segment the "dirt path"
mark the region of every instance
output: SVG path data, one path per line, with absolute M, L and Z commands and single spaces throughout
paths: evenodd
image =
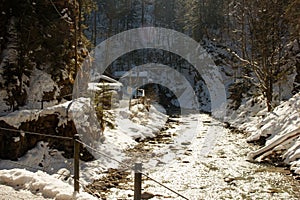
M 149 176 L 157 180 L 167 186 L 177 191 L 189 199 L 193 200 L 208 199 L 272 199 L 276 200 L 281 199 L 286 199 L 295 200 L 300 198 L 300 187 L 299 182 L 292 177 L 289 171 L 264 164 L 251 163 L 246 161 L 246 156 L 249 151 L 257 147 L 251 146 L 245 142 L 246 136 L 240 133 L 234 133 L 227 129 L 223 128 L 222 124 L 212 119 L 207 115 L 201 115 L 202 123 L 202 129 L 192 143 L 187 149 L 181 149 L 173 160 L 159 168 L 148 169 Z M 182 198 L 160 186 L 150 180 L 144 179 L 143 184 L 143 192 L 148 192 L 154 195 L 153 200 L 158 199 L 182 199 Z M 205 135 L 209 126 L 214 126 L 219 132 L 218 139 L 213 151 L 204 157 L 200 154 L 201 148 L 204 142 Z M 132 199 L 133 192 L 132 190 L 133 186 L 130 182 L 127 189 L 122 189 L 114 188 L 107 192 L 107 199 Z M 170 151 L 164 154 L 172 154 L 172 148 Z

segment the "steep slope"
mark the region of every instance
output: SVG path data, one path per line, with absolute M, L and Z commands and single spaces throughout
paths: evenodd
M 246 141 L 262 144 L 261 148 L 255 151 L 249 152 L 248 159 L 253 161 L 256 160 L 264 162 L 270 162 L 282 165 L 288 165 L 295 173 L 300 174 L 300 160 L 299 162 L 300 154 L 299 150 L 300 132 L 300 115 L 299 111 L 300 97 L 300 92 L 293 96 L 293 97 L 277 106 L 271 113 L 265 111 L 264 101 L 260 99 L 255 100 L 252 99 L 246 102 L 239 110 L 232 114 L 228 121 L 234 126 L 241 130 L 251 134 Z M 252 104 L 254 100 L 255 104 Z
M 30 106 L 34 108 L 43 108 L 42 102 L 50 102 L 57 103 L 64 98 L 71 99 L 65 96 L 71 94 L 72 90 L 72 80 L 74 77 L 75 65 L 74 61 L 80 59 L 75 59 L 74 45 L 77 45 L 74 39 L 75 35 L 74 26 L 69 16 L 73 16 L 74 4 L 70 1 L 56 1 L 55 4 L 45 0 L 36 2 L 12 0 L 12 1 L 5 0 L 0 2 L 1 6 L 0 35 L 1 35 L 0 62 L 0 115 L 18 110 L 25 106 Z M 62 14 L 67 18 L 61 18 Z M 83 46 L 82 40 L 80 45 Z

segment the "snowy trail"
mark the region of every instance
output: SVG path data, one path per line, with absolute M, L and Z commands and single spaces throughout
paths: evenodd
M 246 157 L 248 152 L 256 148 L 246 143 L 246 136 L 240 133 L 232 132 L 230 130 L 223 128 L 222 124 L 214 120 L 207 115 L 201 115 L 202 127 L 197 136 L 192 143 L 185 151 L 175 157 L 172 161 L 160 168 L 155 168 L 149 171 L 149 176 L 155 179 L 183 195 L 192 200 L 205 199 L 287 199 L 300 199 L 300 187 L 299 182 L 295 180 L 289 175 L 289 171 L 281 168 L 276 168 L 269 165 L 251 163 L 246 161 Z M 148 192 L 155 195 L 153 200 L 164 199 L 182 199 L 182 198 L 160 186 L 150 180 L 143 179 L 143 192 Z M 209 126 L 214 126 L 220 133 L 214 149 L 206 156 L 202 156 L 201 149 Z M 107 199 L 132 199 L 133 191 L 129 188 L 133 188 L 132 182 L 127 190 L 111 189 L 110 193 L 107 195 Z
M 169 129 L 165 130 L 164 134 L 175 135 L 183 136 L 177 138 L 178 142 L 170 142 L 169 137 L 163 138 L 160 142 L 149 140 L 147 144 L 141 144 L 141 148 L 136 151 L 147 150 L 151 155 L 150 159 L 143 163 L 146 169 L 142 170 L 152 178 L 169 187 L 191 200 L 210 199 L 296 199 L 300 199 L 300 186 L 298 181 L 294 180 L 289 171 L 281 168 L 276 168 L 269 165 L 251 163 L 246 161 L 248 153 L 258 148 L 250 145 L 246 143 L 246 135 L 225 129 L 221 123 L 204 114 L 192 114 L 181 119 L 182 123 L 171 124 Z M 26 170 L 12 169 L 11 171 L 7 170 L 0 170 L 0 183 L 2 178 L 10 185 L 15 186 L 16 190 L 10 187 L 0 185 L 0 200 L 5 199 L 13 200 L 16 199 L 45 199 L 41 196 L 32 194 L 28 189 L 35 193 L 35 189 L 27 184 L 19 183 L 21 181 L 25 180 L 24 177 L 35 177 L 31 185 L 35 185 L 39 187 L 39 192 L 48 188 L 54 199 L 55 197 L 54 190 L 63 188 L 63 192 L 69 191 L 68 194 L 59 193 L 69 197 L 72 193 L 72 184 L 62 182 L 47 174 L 40 172 L 32 173 Z M 129 174 L 119 176 L 125 178 L 123 182 L 112 177 L 118 184 L 110 186 L 111 182 L 105 190 L 95 192 L 101 193 L 108 200 L 120 199 L 125 200 L 133 200 L 133 173 Z M 153 200 L 172 199 L 182 199 L 175 194 L 169 191 L 148 179 L 144 178 L 142 187 L 144 192 L 154 194 Z M 101 167 L 102 159 L 88 163 L 82 163 L 81 180 L 89 180 L 91 176 L 97 179 L 100 175 L 105 176 Z M 217 140 L 210 143 L 205 143 L 207 136 L 209 130 L 214 130 L 217 134 Z M 214 148 L 210 153 L 203 155 L 203 145 L 207 151 L 212 145 Z M 194 139 L 186 137 L 188 133 L 197 130 Z M 61 163 L 66 160 L 57 158 L 56 162 Z M 194 129 L 197 122 L 200 125 L 198 129 Z M 92 200 L 91 196 L 81 199 Z M 49 184 L 49 179 L 53 179 L 52 184 Z M 31 163 L 38 167 L 38 163 Z M 37 148 L 32 152 L 37 152 Z M 46 183 L 47 187 L 43 187 Z

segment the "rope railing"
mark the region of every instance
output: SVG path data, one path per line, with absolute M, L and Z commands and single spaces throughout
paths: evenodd
M 86 144 L 79 140 L 76 140 L 77 142 L 81 144 L 85 147 L 87 147 L 91 150 L 92 150 L 98 154 L 105 157 L 118 163 L 122 166 L 123 166 L 131 170 L 132 168 L 132 167 L 116 159 L 111 157 L 111 156 L 105 154 L 97 150 L 89 145 Z
M 75 180 L 73 181 L 78 181 L 78 182 L 82 187 L 83 188 L 95 197 L 99 199 L 99 198 L 95 196 L 93 191 L 87 187 L 86 188 L 85 184 L 78 180 L 73 179 Z
M 129 169 L 133 170 L 132 167 L 120 161 L 110 157 L 110 156 L 107 155 L 97 150 L 89 145 L 86 144 L 81 141 L 77 140 L 77 142 L 78 142 L 92 150 L 96 153 L 105 157 L 118 163 L 123 166 L 125 166 Z M 158 184 L 166 189 L 183 198 L 184 199 L 189 200 L 189 199 L 173 189 L 171 189 L 171 188 L 156 180 L 148 175 L 144 173 L 140 170 L 136 170 L 134 171 L 140 173 L 152 181 Z
M 100 155 L 108 159 L 116 162 L 125 167 L 129 170 L 134 170 L 133 167 L 116 159 L 111 157 L 112 156 L 107 155 L 104 153 L 81 141 L 80 140 L 69 137 L 59 136 L 53 135 L 49 135 L 40 133 L 25 131 L 12 129 L 8 128 L 0 127 L 1 130 L 11 131 L 12 132 L 16 132 L 34 135 L 47 137 L 59 139 L 69 140 L 73 140 L 73 141 L 78 143 Z M 173 193 L 184 199 L 188 200 L 188 198 L 171 188 L 162 183 L 155 179 L 151 177 L 147 174 L 143 172 L 140 170 L 135 170 L 135 172 L 139 173 L 146 177 L 152 181 L 163 187 Z M 20 166 L 27 167 L 32 169 L 39 170 L 50 173 L 42 169 L 30 166 L 27 165 L 14 162 L 13 163 Z M 79 180 L 72 177 L 74 180 L 74 184 L 77 180 L 80 184 Z M 60 175 L 64 175 L 62 174 L 57 174 Z
M 27 134 L 41 136 L 53 138 L 60 139 L 69 140 L 73 140 L 73 138 L 69 137 L 60 136 L 54 135 L 45 134 L 33 132 L 27 131 L 19 130 L 8 128 L 0 127 L 0 130 L 4 130 L 13 132 L 17 132 L 21 134 Z M 2 135 L 4 134 L 3 132 Z
M 184 199 L 189 200 L 189 199 L 176 191 L 167 186 L 156 180 L 152 178 L 146 174 L 142 172 L 140 172 L 140 173 L 152 181 L 163 187 L 168 190 L 181 197 Z

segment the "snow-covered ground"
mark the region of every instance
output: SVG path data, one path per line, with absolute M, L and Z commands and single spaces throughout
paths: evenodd
M 274 159 L 280 163 L 284 163 L 291 166 L 291 170 L 300 175 L 300 153 L 299 149 L 300 145 L 300 114 L 299 110 L 300 102 L 300 92 L 288 100 L 282 103 L 269 113 L 263 108 L 265 107 L 264 102 L 261 98 L 253 99 L 244 102 L 244 104 L 227 119 L 231 124 L 239 129 L 247 132 L 251 134 L 247 139 L 248 142 L 254 142 L 262 139 L 266 139 L 266 144 L 261 148 L 255 151 L 249 153 L 248 159 L 262 161 Z
M 240 133 L 234 133 L 227 129 L 223 128 L 223 124 L 213 119 L 207 115 L 200 115 L 201 127 L 196 138 L 192 141 L 191 145 L 184 148 L 177 146 L 164 153 L 172 155 L 174 148 L 177 154 L 167 163 L 159 168 L 154 168 L 151 170 L 145 170 L 150 177 L 171 188 L 189 199 L 287 199 L 299 199 L 300 195 L 298 191 L 300 188 L 299 183 L 291 177 L 285 175 L 289 172 L 282 169 L 278 169 L 269 165 L 259 165 L 245 161 L 250 150 L 254 150 L 255 146 L 249 146 L 246 142 L 246 136 Z M 154 195 L 153 199 L 182 199 L 182 198 L 155 183 L 151 180 L 144 178 L 143 185 L 143 192 L 147 192 Z M 216 144 L 208 154 L 204 155 L 201 147 L 205 145 L 205 137 L 211 125 L 219 132 Z M 133 186 L 132 183 L 127 190 L 112 189 L 108 195 L 107 199 L 131 199 L 127 197 L 134 195 L 132 190 Z M 187 124 L 196 119 L 191 117 Z M 155 149 L 158 150 L 164 145 L 162 144 Z
M 166 144 L 161 143 L 151 146 L 151 158 L 143 161 L 144 170 L 150 177 L 175 190 L 190 199 L 299 199 L 299 183 L 291 177 L 286 175 L 288 171 L 263 164 L 255 164 L 246 161 L 252 154 L 262 151 L 246 143 L 246 136 L 240 133 L 233 133 L 223 127 L 221 123 L 204 114 L 195 113 L 176 119 L 179 123 L 166 130 L 175 141 Z M 73 164 L 72 159 L 65 159 L 61 152 L 48 148 L 47 143 L 41 142 L 17 162 L 0 160 L 0 184 L 10 185 L 17 189 L 20 194 L 30 191 L 35 198 L 69 199 L 73 198 L 73 182 L 72 178 Z M 116 129 L 108 129 L 104 132 L 105 140 L 102 146 L 95 147 L 98 152 L 108 154 L 110 159 L 95 152 L 91 152 L 96 156 L 97 160 L 89 162 L 81 162 L 80 176 L 81 186 L 92 182 L 102 177 L 104 171 L 110 168 L 118 168 L 122 170 L 127 170 L 121 165 L 110 158 L 123 162 L 128 160 L 128 156 L 133 162 L 138 158 L 138 154 L 123 154 L 126 149 L 134 147 L 139 143 L 135 140 L 155 136 L 166 123 L 167 116 L 157 110 L 164 110 L 159 106 L 152 106 L 148 113 L 142 105 L 135 105 L 130 112 L 126 106 L 117 109 Z M 292 134 L 299 121 L 297 109 L 300 95 L 296 95 L 289 101 L 284 103 L 268 115 L 262 108 L 262 102 L 258 101 L 253 105 L 251 101 L 245 102 L 239 113 L 233 113 L 229 121 L 234 126 L 252 133 L 248 140 L 272 134 L 267 143 L 267 147 L 287 134 Z M 182 199 L 175 194 L 146 178 L 143 182 L 143 191 L 154 193 L 154 199 Z M 107 193 L 107 199 L 131 199 L 133 194 L 133 187 L 132 182 L 128 182 L 127 189 L 112 188 Z M 293 140 L 283 144 L 287 151 L 283 152 L 289 160 L 294 157 L 295 161 L 287 162 L 297 168 L 297 142 Z M 94 198 L 83 192 L 82 188 L 77 199 L 90 199 Z M 134 164 L 127 161 L 126 165 Z M 12 195 L 17 191 L 12 190 Z
M 65 177 L 61 175 L 56 174 L 52 175 L 52 176 L 44 172 L 40 171 L 35 172 L 35 173 L 28 171 L 24 169 L 13 169 L 9 170 L 0 170 L 0 183 L 12 186 L 31 191 L 32 193 L 36 193 L 38 196 L 42 196 L 46 198 L 61 200 L 73 199 L 84 200 L 89 200 L 98 199 L 87 193 L 82 191 L 79 193 L 73 193 L 73 187 L 69 184 L 63 181 Z
M 5 184 L 20 188 L 22 190 L 27 190 L 47 198 L 64 199 L 71 199 L 73 196 L 73 181 L 72 177 L 73 171 L 73 159 L 66 159 L 62 156 L 62 152 L 49 148 L 47 143 L 40 141 L 34 149 L 30 150 L 26 155 L 22 157 L 16 162 L 14 161 L 0 160 L 0 184 Z M 120 161 L 127 159 L 123 151 L 129 148 L 132 148 L 138 143 L 134 140 L 138 138 L 143 139 L 155 136 L 165 124 L 167 117 L 163 112 L 157 110 L 164 111 L 160 105 L 151 106 L 148 112 L 143 105 L 138 104 L 132 107 L 129 112 L 128 107 L 122 107 L 115 111 L 118 117 L 116 119 L 116 129 L 109 129 L 108 127 L 104 133 L 105 141 L 101 143 L 101 146 L 95 146 L 97 152 L 106 154 L 109 158 L 98 154 L 94 151 L 90 151 L 97 159 L 91 162 L 81 162 L 80 177 L 81 186 L 89 183 L 101 177 L 103 171 L 109 168 L 118 168 L 120 164 L 112 159 Z M 24 110 L 5 117 L 6 122 L 17 127 L 20 122 L 27 119 L 27 113 L 32 114 Z M 65 111 L 70 102 L 66 103 L 39 111 L 38 115 L 42 112 L 42 114 L 52 112 Z M 81 192 L 76 199 L 93 199 L 87 193 Z M 78 112 L 77 106 L 84 106 L 87 102 L 83 99 L 79 103 L 77 102 L 72 110 L 74 112 Z M 85 112 L 82 110 L 82 120 L 86 119 L 84 116 Z M 90 137 L 88 134 L 81 137 Z
M 29 191 L 23 190 L 19 190 L 9 186 L 5 185 L 0 185 L 0 200 L 14 200 L 21 199 L 28 200 L 26 199 L 37 200 L 44 200 L 47 199 L 43 197 L 36 194 L 33 194 Z

